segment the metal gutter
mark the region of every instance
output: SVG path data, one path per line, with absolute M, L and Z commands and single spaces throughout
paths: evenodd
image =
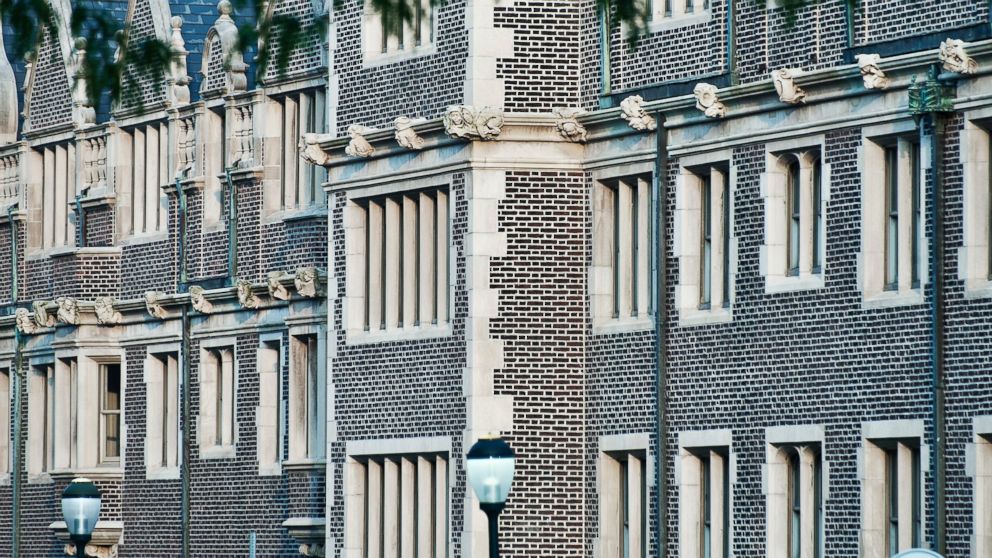
M 182 447 L 182 460 L 180 466 L 181 490 L 181 556 L 189 557 L 191 532 L 190 527 L 190 474 L 191 442 L 190 437 L 191 427 L 190 360 L 189 356 L 190 338 L 190 321 L 188 313 L 188 303 L 184 302 L 181 307 L 181 327 L 182 331 L 181 348 L 182 383 L 181 387 Z M 178 207 L 177 258 L 179 267 L 176 284 L 176 293 L 185 293 L 188 289 L 187 281 L 186 242 L 187 199 L 178 175 L 175 180 Z
M 667 392 L 667 364 L 665 355 L 664 328 L 667 321 L 666 282 L 667 213 L 666 208 L 668 195 L 667 178 L 668 155 L 667 148 L 667 132 L 664 113 L 657 112 L 655 172 L 653 181 L 656 231 L 652 236 L 654 247 L 654 263 L 656 275 L 654 299 L 656 349 L 656 436 L 658 447 L 656 458 L 656 475 L 657 505 L 656 516 L 658 523 L 656 531 L 656 545 L 659 558 L 665 558 L 666 554 L 668 501 L 666 409 L 665 396 Z
M 20 556 L 20 534 L 22 485 L 24 481 L 23 474 L 26 447 L 22 440 L 23 419 L 22 404 L 22 393 L 25 384 L 23 366 L 23 345 L 24 341 L 20 331 L 15 326 L 14 330 L 15 346 L 14 367 L 14 396 L 13 431 L 14 454 L 12 480 L 12 556 L 16 557 Z

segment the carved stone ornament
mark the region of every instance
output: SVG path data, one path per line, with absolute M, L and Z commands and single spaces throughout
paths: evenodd
M 964 41 L 955 39 L 947 39 L 940 44 L 939 57 L 943 64 L 943 69 L 949 72 L 964 74 L 973 74 L 977 72 L 977 62 L 966 53 L 964 47 Z
M 110 297 L 99 297 L 94 302 L 95 312 L 99 323 L 105 325 L 112 325 L 119 324 L 123 319 L 122 314 L 114 309 L 114 300 Z
M 299 553 L 303 556 L 311 558 L 325 558 L 325 552 L 324 545 L 317 543 L 311 543 L 307 544 L 301 544 L 299 547 Z
M 783 68 L 772 72 L 771 75 L 775 88 L 779 96 L 780 101 L 791 104 L 799 104 L 805 102 L 806 94 L 801 88 L 794 83 L 794 78 L 801 72 L 795 69 Z
M 160 300 L 167 295 L 163 292 L 153 291 L 147 291 L 145 294 L 145 299 L 146 309 L 149 315 L 157 319 L 162 319 L 166 318 L 168 314 L 164 307 L 161 305 Z
M 48 328 L 56 326 L 56 318 L 48 312 L 46 301 L 35 301 L 32 305 L 34 312 L 34 320 L 38 327 L 43 328 Z
M 78 127 L 83 127 L 95 124 L 96 120 L 95 110 L 90 101 L 85 70 L 85 65 L 87 50 L 86 38 L 78 37 L 74 41 L 70 62 L 71 67 L 73 112 L 73 123 Z
M 240 279 L 237 282 L 237 292 L 239 301 L 243 308 L 254 309 L 259 307 L 261 301 L 253 292 L 253 286 L 250 280 Z
M 693 93 L 696 99 L 696 108 L 703 112 L 708 118 L 721 118 L 725 116 L 726 112 L 726 108 L 724 104 L 719 101 L 717 94 L 717 87 L 711 84 L 705 83 L 698 83 L 694 88 Z
M 173 16 L 170 21 L 171 30 L 170 47 L 172 56 L 170 66 L 169 83 L 171 87 L 171 100 L 174 106 L 188 105 L 190 101 L 190 91 L 189 86 L 193 79 L 188 74 L 187 60 L 188 52 L 185 48 L 185 43 L 181 31 L 183 20 L 180 16 Z
M 312 298 L 318 296 L 318 273 L 316 268 L 310 267 L 304 267 L 297 270 L 295 274 L 294 281 L 295 286 L 300 295 Z
M 400 116 L 393 121 L 396 129 L 395 138 L 399 145 L 407 149 L 418 150 L 422 149 L 424 145 L 424 139 L 417 134 L 413 127 L 415 120 L 405 116 Z
M 320 143 L 329 141 L 335 138 L 330 134 L 305 133 L 301 139 L 299 146 L 299 150 L 302 158 L 308 163 L 321 166 L 327 165 L 331 157 L 330 153 L 321 148 Z
M 880 67 L 881 58 L 879 54 L 857 54 L 856 57 L 862 78 L 866 89 L 888 89 L 890 81 Z
M 111 545 L 107 546 L 91 544 L 86 544 L 84 551 L 86 558 L 117 558 L 118 554 L 117 545 Z M 76 556 L 76 545 L 73 543 L 69 543 L 64 546 L 64 553 L 68 556 Z
M 59 321 L 67 324 L 74 325 L 78 325 L 78 305 L 75 299 L 67 297 L 61 297 L 56 299 L 56 303 L 58 306 L 57 316 Z
M 657 122 L 652 116 L 648 115 L 642 105 L 644 101 L 642 97 L 638 95 L 634 95 L 626 98 L 620 104 L 622 118 L 627 121 L 629 126 L 633 129 L 638 131 L 653 130 L 657 129 Z
M 576 108 L 558 108 L 553 112 L 558 118 L 556 125 L 558 131 L 562 137 L 569 141 L 573 142 L 584 143 L 587 139 L 587 131 L 585 127 L 577 121 L 577 117 L 587 111 Z
M 200 72 L 205 76 L 201 83 L 201 93 L 216 92 L 228 94 L 247 90 L 247 65 L 239 48 L 239 33 L 237 25 L 232 17 L 234 5 L 228 0 L 221 0 L 217 5 L 218 17 L 208 32 L 204 46 Z M 220 72 L 223 76 L 216 76 Z M 215 54 L 217 49 L 221 50 Z
M 375 150 L 373 146 L 364 138 L 364 135 L 374 131 L 373 129 L 354 124 L 349 126 L 347 131 L 351 139 L 345 149 L 345 153 L 352 157 L 366 158 L 372 156 Z
M 478 139 L 485 140 L 495 140 L 501 132 L 504 122 L 503 112 L 500 108 L 488 107 L 477 108 L 467 105 L 454 105 L 447 108 L 443 117 L 446 133 L 453 137 L 474 140 Z
M 268 273 L 267 280 L 269 294 L 272 298 L 280 300 L 288 300 L 291 298 L 291 294 L 282 283 L 283 279 L 288 277 L 289 275 L 281 271 L 275 271 Z
M 203 288 L 199 286 L 191 286 L 189 289 L 190 300 L 193 308 L 199 312 L 206 314 L 211 313 L 213 309 L 213 305 L 205 297 L 205 293 Z
M 29 311 L 25 308 L 18 308 L 15 312 L 15 325 L 18 331 L 19 331 L 23 334 L 34 334 L 37 330 L 37 326 L 30 316 Z

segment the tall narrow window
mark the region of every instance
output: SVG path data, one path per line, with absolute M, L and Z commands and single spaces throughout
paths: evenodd
M 712 242 L 713 202 L 710 176 L 706 175 L 701 178 L 701 196 L 702 210 L 700 241 L 701 239 L 700 255 L 700 275 L 701 279 L 699 309 L 706 309 L 710 307 L 712 295 Z
M 101 463 L 120 462 L 121 438 L 121 423 L 120 419 L 121 409 L 121 369 L 120 364 L 102 364 L 100 368 L 101 385 L 100 398 Z
M 730 217 L 730 189 L 725 187 L 722 190 L 721 208 L 722 224 L 721 230 L 722 232 L 722 241 L 721 241 L 723 261 L 721 266 L 722 278 L 722 306 L 729 309 L 731 300 L 730 294 L 731 276 L 730 253 L 730 241 L 732 225 Z
M 921 190 L 920 177 L 921 169 L 919 144 L 914 143 L 910 145 L 911 167 L 911 178 L 910 176 L 912 201 L 911 230 L 911 283 L 913 288 L 919 288 L 920 284 L 921 248 L 920 250 L 922 232 L 921 227 L 922 220 L 921 209 Z
M 178 352 L 168 352 L 149 355 L 146 364 L 145 378 L 146 400 L 146 431 L 145 450 L 146 464 L 149 474 L 162 470 L 178 467 L 178 375 Z
M 319 88 L 287 94 L 280 99 L 282 156 L 283 163 L 280 167 L 280 206 L 272 209 L 290 210 L 321 206 L 326 203 L 322 185 L 326 173 L 321 166 L 307 163 L 298 156 L 298 144 L 305 133 L 320 133 L 324 131 L 325 113 L 325 92 Z
M 885 215 L 886 219 L 885 240 L 885 290 L 893 290 L 898 288 L 898 250 L 899 244 L 898 223 L 899 219 L 898 202 L 898 153 L 895 146 L 885 147 Z
M 28 446 L 27 450 L 28 468 L 29 473 L 34 474 L 50 471 L 53 467 L 53 427 L 54 421 L 52 404 L 53 398 L 54 364 L 46 364 L 31 367 L 28 388 Z
M 648 244 L 650 223 L 650 175 L 636 175 L 597 181 L 593 191 L 593 283 L 591 290 L 593 313 L 597 323 L 610 320 L 634 318 L 650 314 L 649 271 L 651 256 Z
M 404 22 L 390 20 L 388 26 L 386 19 L 372 8 L 370 3 L 366 3 L 364 22 L 365 49 L 366 61 L 381 57 L 408 54 L 415 55 L 434 44 L 435 8 L 430 0 L 420 0 L 414 4 L 410 21 Z
M 864 550 L 866 554 L 893 556 L 923 543 L 920 445 L 919 438 L 882 438 L 865 440 L 862 469 L 862 536 L 866 546 Z M 904 426 L 903 431 L 922 430 L 922 424 L 917 427 Z
M 204 351 L 202 358 L 200 389 L 200 428 L 201 450 L 213 447 L 228 447 L 233 445 L 235 430 L 235 394 L 234 351 L 233 347 L 213 347 Z
M 361 293 L 360 297 L 348 296 L 361 301 L 361 308 L 357 315 L 362 319 L 361 328 L 366 331 L 409 329 L 444 323 L 448 320 L 449 289 L 447 280 L 449 263 L 448 237 L 449 223 L 447 190 L 443 187 L 365 199 L 355 202 L 354 209 L 361 209 L 361 228 L 353 231 L 363 235 L 361 260 L 352 257 L 347 265 L 358 265 L 361 272 L 350 275 L 349 293 Z
M 725 447 L 707 448 L 681 448 L 680 501 L 685 503 L 680 509 L 680 536 L 685 542 L 680 550 L 680 558 L 728 558 L 730 547 L 729 519 L 730 515 L 729 448 Z
M 39 148 L 41 157 L 40 194 L 30 199 L 40 201 L 40 228 L 38 238 L 32 243 L 43 249 L 71 246 L 75 245 L 75 220 L 70 209 L 77 193 L 75 165 L 75 143 L 60 143 Z
M 801 189 L 799 160 L 795 160 L 788 166 L 788 200 L 789 214 L 788 247 L 789 256 L 788 267 L 788 275 L 794 276 L 799 274 L 801 243 L 800 233 L 801 211 Z
M 801 558 L 809 556 L 817 557 L 821 555 L 823 540 L 822 518 L 823 498 L 820 486 L 822 482 L 822 462 L 818 444 L 811 443 L 802 445 L 781 445 L 773 448 L 770 453 L 769 471 L 768 520 L 780 524 L 776 529 L 769 527 L 767 554 L 773 558 Z
M 135 235 L 158 233 L 167 230 L 167 199 L 160 187 L 169 180 L 167 159 L 168 155 L 168 123 L 162 122 L 146 124 L 133 128 L 129 131 L 131 172 L 125 179 L 130 185 L 126 192 L 130 202 L 130 234 Z
M 320 395 L 323 384 L 320 371 L 321 367 L 318 357 L 318 340 L 315 334 L 292 336 L 292 362 L 291 366 L 289 410 L 290 414 L 289 435 L 290 459 L 319 458 L 323 456 L 323 441 L 320 435 L 320 425 L 322 414 L 320 406 Z
M 647 552 L 647 492 L 645 472 L 645 457 L 643 451 L 618 451 L 603 455 L 601 462 L 603 480 L 600 494 L 601 516 L 600 520 L 602 545 L 604 549 L 604 558 L 643 558 Z
M 813 162 L 812 169 L 812 184 L 813 190 L 812 201 L 813 223 L 812 273 L 822 273 L 822 259 L 823 239 L 821 238 L 823 234 L 822 207 L 822 165 L 820 159 L 816 158 Z

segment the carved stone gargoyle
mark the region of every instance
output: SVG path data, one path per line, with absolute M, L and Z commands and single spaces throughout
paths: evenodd
M 98 322 L 103 325 L 115 325 L 120 323 L 123 319 L 122 314 L 114 309 L 114 300 L 110 297 L 99 297 L 94 302 L 94 307 Z
M 805 102 L 806 94 L 799 86 L 794 83 L 794 78 L 799 72 L 799 70 L 784 68 L 772 72 L 771 76 L 777 93 L 781 102 L 792 104 L 799 104 Z
M 243 308 L 251 309 L 255 309 L 259 307 L 261 301 L 254 293 L 251 281 L 244 279 L 239 279 L 237 282 L 237 291 L 239 301 Z
M 443 117 L 446 133 L 453 137 L 472 140 L 495 140 L 501 132 L 504 122 L 503 110 L 492 107 L 482 107 L 478 108 L 468 105 L 454 105 L 447 108 Z
M 884 72 L 880 67 L 881 58 L 879 54 L 857 54 L 856 57 L 865 88 L 883 90 L 889 87 L 890 81 Z
M 312 267 L 304 267 L 298 269 L 295 274 L 294 282 L 297 292 L 302 296 L 312 298 L 318 296 L 319 292 L 318 284 L 319 276 L 317 269 Z
M 644 101 L 640 95 L 634 95 L 626 98 L 620 103 L 621 113 L 621 117 L 626 120 L 631 128 L 638 131 L 650 131 L 657 129 L 657 123 L 654 117 L 650 116 L 642 106 Z
M 57 316 L 60 321 L 66 324 L 73 325 L 78 325 L 78 303 L 74 298 L 64 297 L 56 298 L 56 303 L 58 306 Z
M 165 296 L 165 293 L 156 291 L 147 291 L 145 294 L 146 309 L 149 315 L 158 319 L 164 319 L 168 314 L 164 307 L 161 305 L 160 300 Z
M 973 74 L 977 72 L 978 65 L 976 61 L 965 52 L 963 41 L 958 39 L 947 39 L 940 44 L 939 57 L 943 64 L 943 69 L 949 72 L 964 74 Z
M 195 285 L 189 288 L 189 294 L 191 303 L 194 309 L 201 313 L 208 314 L 213 311 L 213 305 L 205 297 L 204 289 L 201 286 Z
M 280 300 L 288 300 L 291 298 L 291 294 L 287 288 L 283 285 L 282 280 L 291 276 L 291 275 L 281 271 L 273 271 L 267 274 L 267 282 L 269 294 L 272 298 Z
M 576 108 L 558 108 L 553 112 L 557 117 L 556 126 L 559 133 L 562 137 L 571 142 L 584 143 L 587 139 L 587 130 L 580 122 L 579 124 L 577 117 L 587 111 Z

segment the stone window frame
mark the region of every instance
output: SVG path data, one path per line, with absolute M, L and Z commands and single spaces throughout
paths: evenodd
M 925 539 L 926 523 L 926 505 L 924 477 L 929 469 L 930 447 L 924 442 L 925 428 L 923 419 L 905 419 L 901 420 L 867 421 L 861 423 L 861 445 L 857 450 L 857 467 L 861 498 L 859 539 L 861 555 L 890 555 L 887 547 L 889 526 L 886 511 L 888 499 L 886 488 L 887 471 L 884 451 L 879 444 L 897 443 L 901 446 L 908 441 L 918 448 L 919 475 L 916 483 L 921 491 L 916 512 L 922 525 L 920 529 L 920 537 Z M 901 551 L 912 547 L 911 543 Z
M 199 408 L 196 418 L 197 422 L 199 457 L 204 460 L 217 459 L 231 459 L 236 457 L 239 427 L 237 410 L 239 402 L 238 385 L 240 376 L 237 339 L 233 337 L 202 339 L 199 348 L 200 357 L 197 375 L 199 390 Z M 205 385 L 216 384 L 215 380 L 210 382 L 206 382 L 209 352 L 231 350 L 231 381 L 230 424 L 222 426 L 222 436 L 225 430 L 230 436 L 230 444 L 216 443 L 216 398 L 209 398 L 214 412 L 205 413 L 204 401 L 208 399 L 204 396 Z M 223 376 L 223 355 L 221 355 L 220 366 L 222 379 L 226 380 Z M 208 435 L 206 426 L 213 426 L 215 430 Z M 216 396 L 216 391 L 206 390 L 208 394 Z
M 285 364 L 284 344 L 284 333 L 280 331 L 260 334 L 257 350 L 256 369 L 259 376 L 259 404 L 255 410 L 255 418 L 257 445 L 256 449 L 259 471 L 259 476 L 281 476 L 282 470 L 284 441 L 285 407 L 282 397 L 284 380 L 282 372 Z
M 966 445 L 965 458 L 966 475 L 972 479 L 973 487 L 973 525 L 970 543 L 973 557 L 987 556 L 992 548 L 992 415 L 981 415 L 972 418 L 972 442 Z
M 638 470 L 641 477 L 641 504 L 636 512 L 641 514 L 639 523 L 643 548 L 639 555 L 644 557 L 648 555 L 652 533 L 651 528 L 651 508 L 650 503 L 654 486 L 654 457 L 651 452 L 651 433 L 630 433 L 600 436 L 598 442 L 598 457 L 596 465 L 596 483 L 599 514 L 597 528 L 597 535 L 594 541 L 594 558 L 621 558 L 624 550 L 621 545 L 622 536 L 610 537 L 606 533 L 616 533 L 621 530 L 620 519 L 620 498 L 622 478 L 620 465 L 621 459 L 628 461 L 633 457 L 643 464 Z M 632 551 L 629 558 L 638 558 Z
M 802 558 L 824 557 L 825 546 L 823 509 L 829 497 L 829 463 L 825 446 L 825 433 L 822 425 L 782 425 L 765 428 L 765 461 L 762 465 L 762 492 L 766 499 L 766 555 L 770 558 L 789 558 L 791 554 L 790 545 L 791 518 L 790 477 L 788 451 L 797 451 L 801 463 L 818 458 L 819 466 L 820 487 L 816 487 L 816 470 L 814 465 L 812 479 L 800 469 L 800 482 L 803 490 L 800 494 L 800 536 L 811 539 L 804 544 L 800 541 Z M 822 507 L 817 513 L 816 504 Z M 819 488 L 819 500 L 815 497 Z
M 435 54 L 437 49 L 439 27 L 437 13 L 440 7 L 432 7 L 430 0 L 421 0 L 422 14 L 420 21 L 421 38 L 425 29 L 428 34 L 428 42 L 408 47 L 400 45 L 399 37 L 387 37 L 380 14 L 373 9 L 369 2 L 363 2 L 362 11 L 361 42 L 363 67 L 367 68 L 395 63 L 407 60 Z M 404 38 L 409 36 L 412 41 L 416 32 L 410 25 L 404 24 Z
M 32 146 L 26 153 L 27 172 L 25 185 L 28 216 L 26 255 L 30 256 L 43 257 L 51 254 L 76 249 L 76 217 L 70 207 L 79 191 L 76 150 L 75 142 L 70 139 L 56 141 Z
M 960 130 L 959 157 L 963 172 L 963 200 L 962 207 L 963 233 L 962 246 L 958 248 L 958 276 L 964 283 L 966 298 L 992 298 L 992 199 L 992 109 L 986 108 L 964 112 L 964 127 Z
M 328 91 L 323 80 L 308 79 L 285 86 L 268 88 L 264 103 L 256 106 L 257 111 L 264 111 L 266 123 L 264 127 L 267 143 L 270 139 L 274 147 L 265 147 L 263 179 L 266 186 L 263 190 L 262 219 L 264 223 L 275 223 L 290 219 L 325 215 L 327 210 L 327 196 L 323 186 L 327 179 L 327 171 L 322 166 L 309 164 L 299 156 L 299 146 L 304 133 L 325 133 L 328 122 Z M 290 180 L 283 161 L 294 161 L 296 171 Z M 302 113 L 308 116 L 308 130 L 301 130 L 299 117 Z M 286 107 L 291 108 L 296 118 L 286 121 Z M 292 192 L 288 191 L 287 186 L 292 186 Z
M 287 428 L 286 428 L 288 455 L 285 466 L 297 466 L 322 465 L 325 461 L 326 452 L 327 384 L 327 337 L 326 326 L 315 324 L 308 325 L 293 325 L 289 330 L 288 356 L 289 370 L 288 384 L 289 398 L 286 413 Z M 313 338 L 316 350 L 313 374 L 311 379 L 307 370 L 307 385 L 301 387 L 298 376 L 300 362 L 297 356 L 302 337 Z M 305 399 L 313 404 L 312 413 L 309 403 L 301 409 L 299 403 Z M 312 380 L 314 392 L 311 397 L 303 397 L 310 394 Z M 304 419 L 307 423 L 303 428 L 297 423 Z
M 343 210 L 343 224 L 345 231 L 345 297 L 343 320 L 346 330 L 346 344 L 350 345 L 446 337 L 451 335 L 454 306 L 456 252 L 452 241 L 455 201 L 452 190 L 453 175 L 448 174 L 427 178 L 417 178 L 347 191 L 347 201 Z M 365 200 L 411 192 L 438 190 L 445 190 L 445 204 L 438 206 L 438 221 L 447 220 L 445 232 L 447 251 L 441 249 L 442 244 L 438 238 L 438 254 L 446 253 L 446 260 L 436 259 L 435 294 L 428 301 L 436 300 L 437 314 L 436 323 L 423 321 L 411 323 L 405 319 L 403 327 L 366 328 L 366 315 L 378 315 L 374 301 L 370 301 L 367 309 L 365 294 L 370 285 L 367 281 L 366 268 L 371 263 L 366 261 L 366 235 L 367 211 L 363 204 Z M 420 304 L 421 310 L 425 310 L 429 305 Z
M 52 483 L 50 474 L 53 469 L 53 424 L 54 378 L 55 360 L 54 353 L 29 359 L 27 377 L 28 412 L 27 416 L 26 467 L 29 483 Z M 36 405 L 41 397 L 41 405 Z M 44 375 L 39 377 L 39 371 Z
M 648 13 L 647 24 L 647 32 L 651 34 L 667 31 L 693 25 L 708 23 L 712 20 L 712 11 L 711 7 L 713 0 L 643 0 Z M 625 23 L 622 30 L 626 36 L 627 27 Z
M 678 433 L 679 458 L 675 461 L 675 477 L 679 492 L 679 558 L 703 558 L 702 549 L 697 539 L 689 535 L 699 535 L 694 526 L 692 519 L 698 520 L 702 512 L 700 508 L 702 500 L 702 461 L 699 455 L 703 452 L 709 452 L 711 461 L 714 453 L 722 458 L 720 465 L 726 473 L 719 475 L 723 481 L 719 500 L 720 508 L 711 503 L 711 510 L 716 508 L 722 511 L 721 536 L 726 539 L 728 553 L 724 556 L 722 544 L 719 552 L 714 551 L 709 555 L 713 558 L 730 558 L 734 557 L 732 512 L 734 508 L 733 488 L 736 484 L 737 472 L 736 454 L 733 450 L 733 435 L 731 429 L 713 429 L 697 431 L 686 431 Z M 710 482 L 711 494 L 715 485 Z M 695 545 L 689 543 L 695 539 Z M 713 500 L 717 500 L 715 494 Z
M 116 171 L 116 205 L 118 212 L 116 229 L 124 244 L 136 244 L 161 241 L 167 238 L 169 230 L 169 198 L 161 187 L 172 182 L 171 142 L 170 122 L 156 118 L 122 126 L 116 135 L 117 141 L 116 151 L 121 155 Z M 157 153 L 148 150 L 151 136 L 155 138 Z M 157 165 L 153 171 L 148 164 L 150 154 L 155 156 Z M 154 228 L 148 229 L 148 221 L 154 213 L 156 223 Z M 158 198 L 158 204 L 150 203 L 150 196 L 153 192 Z M 140 145 L 142 157 L 136 157 Z M 210 214 L 204 209 L 204 217 Z
M 759 272 L 765 279 L 766 294 L 823 288 L 827 269 L 826 254 L 827 225 L 828 221 L 827 209 L 830 198 L 830 164 L 825 162 L 825 135 L 818 135 L 779 141 L 766 144 L 765 153 L 766 170 L 761 176 L 760 194 L 764 202 L 764 238 L 759 250 Z M 792 238 L 788 201 L 792 199 L 789 189 L 791 181 L 788 177 L 790 158 L 800 165 L 800 214 L 799 265 L 796 274 L 791 274 L 789 249 Z M 817 232 L 814 207 L 814 158 L 818 161 L 820 172 L 820 187 L 819 228 Z M 813 250 L 819 250 L 819 271 L 812 265 L 816 258 Z
M 913 284 L 913 219 L 912 187 L 905 186 L 907 179 L 911 185 L 912 169 L 911 157 L 908 161 L 904 154 L 919 136 L 918 129 L 912 120 L 900 120 L 895 122 L 862 128 L 862 143 L 858 151 L 858 165 L 861 170 L 861 244 L 857 262 L 858 284 L 862 294 L 862 307 L 869 309 L 923 304 L 925 288 L 928 282 L 928 244 L 925 232 L 925 220 L 928 213 L 925 191 L 925 181 L 930 164 L 928 136 L 919 145 L 919 229 L 916 239 L 919 251 L 916 255 L 918 285 Z M 897 195 L 898 231 L 897 255 L 896 260 L 898 284 L 894 290 L 886 286 L 886 242 L 887 218 L 884 218 L 887 205 L 885 184 L 887 168 L 885 148 L 895 145 L 898 158 L 899 191 Z M 873 188 L 868 185 L 882 185 Z
M 417 522 L 418 529 L 429 528 L 428 523 L 432 523 L 435 529 L 431 539 L 434 543 L 435 557 L 450 557 L 454 533 L 451 527 L 452 489 L 455 485 L 457 471 L 453 463 L 452 440 L 449 436 L 436 437 L 360 440 L 347 441 L 345 448 L 346 459 L 343 465 L 344 527 L 342 557 L 347 558 L 363 558 L 368 529 L 369 516 L 375 514 L 367 513 L 366 507 L 367 463 L 374 458 L 400 459 L 400 464 L 397 468 L 397 476 L 419 475 L 417 481 L 420 486 L 426 485 L 423 475 L 427 469 L 419 466 L 425 456 L 435 458 L 432 468 L 434 474 L 435 502 L 444 502 L 444 510 L 437 510 L 436 517 L 429 522 Z M 409 545 L 413 540 L 424 541 L 426 537 L 418 537 L 412 532 L 400 532 L 396 525 L 395 543 L 398 548 Z M 393 486 L 397 493 L 404 488 L 412 489 L 410 482 L 404 483 L 399 479 Z M 440 493 L 442 489 L 437 479 L 445 479 L 443 499 Z M 412 465 L 412 458 L 417 458 L 417 465 Z M 383 501 L 388 500 L 389 495 L 382 495 Z M 432 506 L 422 506 L 421 509 L 428 509 Z M 436 520 L 441 516 L 445 517 L 443 521 Z M 442 528 L 445 535 L 439 536 Z M 406 500 L 411 501 L 410 494 Z
M 679 258 L 679 276 L 675 291 L 675 298 L 678 309 L 679 326 L 684 327 L 725 323 L 733 321 L 733 309 L 736 296 L 736 275 L 738 267 L 737 237 L 734 233 L 737 168 L 733 161 L 733 149 L 725 149 L 707 153 L 682 157 L 679 163 L 679 172 L 676 179 L 676 200 L 673 247 L 675 257 Z M 726 197 L 729 206 L 726 218 L 730 225 L 729 240 L 729 249 L 725 255 L 722 251 L 713 251 L 711 258 L 711 277 L 729 278 L 729 305 L 711 303 L 709 308 L 701 308 L 701 223 L 702 217 L 700 172 L 709 172 L 710 177 L 717 176 L 722 188 L 730 187 Z M 723 219 L 713 219 L 713 225 L 720 223 L 719 231 L 723 231 Z M 724 265 L 730 265 L 724 274 Z M 721 271 L 715 274 L 714 269 Z
M 10 360 L 0 359 L 0 486 L 10 484 L 10 473 L 13 468 L 13 455 L 10 450 L 12 445 L 11 435 L 13 430 L 13 425 L 11 419 L 11 409 L 13 405 L 13 397 L 11 376 L 13 375 L 13 364 Z
M 649 330 L 654 327 L 655 306 L 652 267 L 653 258 L 651 236 L 656 227 L 652 213 L 654 190 L 653 176 L 654 168 L 653 163 L 644 162 L 593 170 L 590 203 L 592 218 L 592 259 L 589 271 L 589 292 L 594 336 L 625 332 Z M 627 255 L 633 261 L 631 242 L 626 243 L 626 252 L 621 245 L 621 254 L 616 253 L 616 236 L 618 232 L 629 241 L 634 237 L 632 231 L 614 227 L 614 209 L 611 202 L 624 184 L 628 190 L 645 189 L 643 203 L 638 206 L 639 250 L 640 254 L 637 277 L 637 312 L 633 311 L 633 302 L 618 305 L 615 293 L 617 283 L 628 285 L 628 289 L 633 290 L 631 281 L 620 278 L 615 269 L 617 259 Z M 597 208 L 604 203 L 611 205 L 605 214 Z M 604 237 L 609 242 L 601 242 Z
M 98 384 L 97 407 L 99 415 L 99 433 L 98 437 L 99 449 L 99 465 L 103 466 L 110 465 L 120 466 L 123 459 L 124 450 L 123 437 L 124 432 L 123 415 L 123 400 L 125 372 L 120 362 L 114 362 L 109 361 L 98 361 L 98 373 L 97 380 Z M 116 416 L 117 426 L 117 456 L 109 454 L 107 450 L 111 441 L 110 431 L 112 422 L 111 418 Z M 109 366 L 117 366 L 117 372 L 118 393 L 116 404 L 110 399 L 111 387 Z
M 182 357 L 179 343 L 167 343 L 147 346 L 143 370 L 143 380 L 146 391 L 146 416 L 144 449 L 146 480 L 175 480 L 180 478 L 181 447 L 183 434 L 179 427 L 180 393 L 182 378 Z M 169 426 L 162 424 L 162 418 L 170 419 L 171 411 L 171 422 Z M 170 366 L 171 362 L 175 362 L 174 371 Z M 166 440 L 162 437 L 161 433 L 166 433 Z M 152 435 L 152 431 L 157 431 L 157 435 Z M 164 387 L 162 379 L 166 379 Z M 169 394 L 164 393 L 166 387 Z M 167 406 L 163 414 L 162 409 Z

